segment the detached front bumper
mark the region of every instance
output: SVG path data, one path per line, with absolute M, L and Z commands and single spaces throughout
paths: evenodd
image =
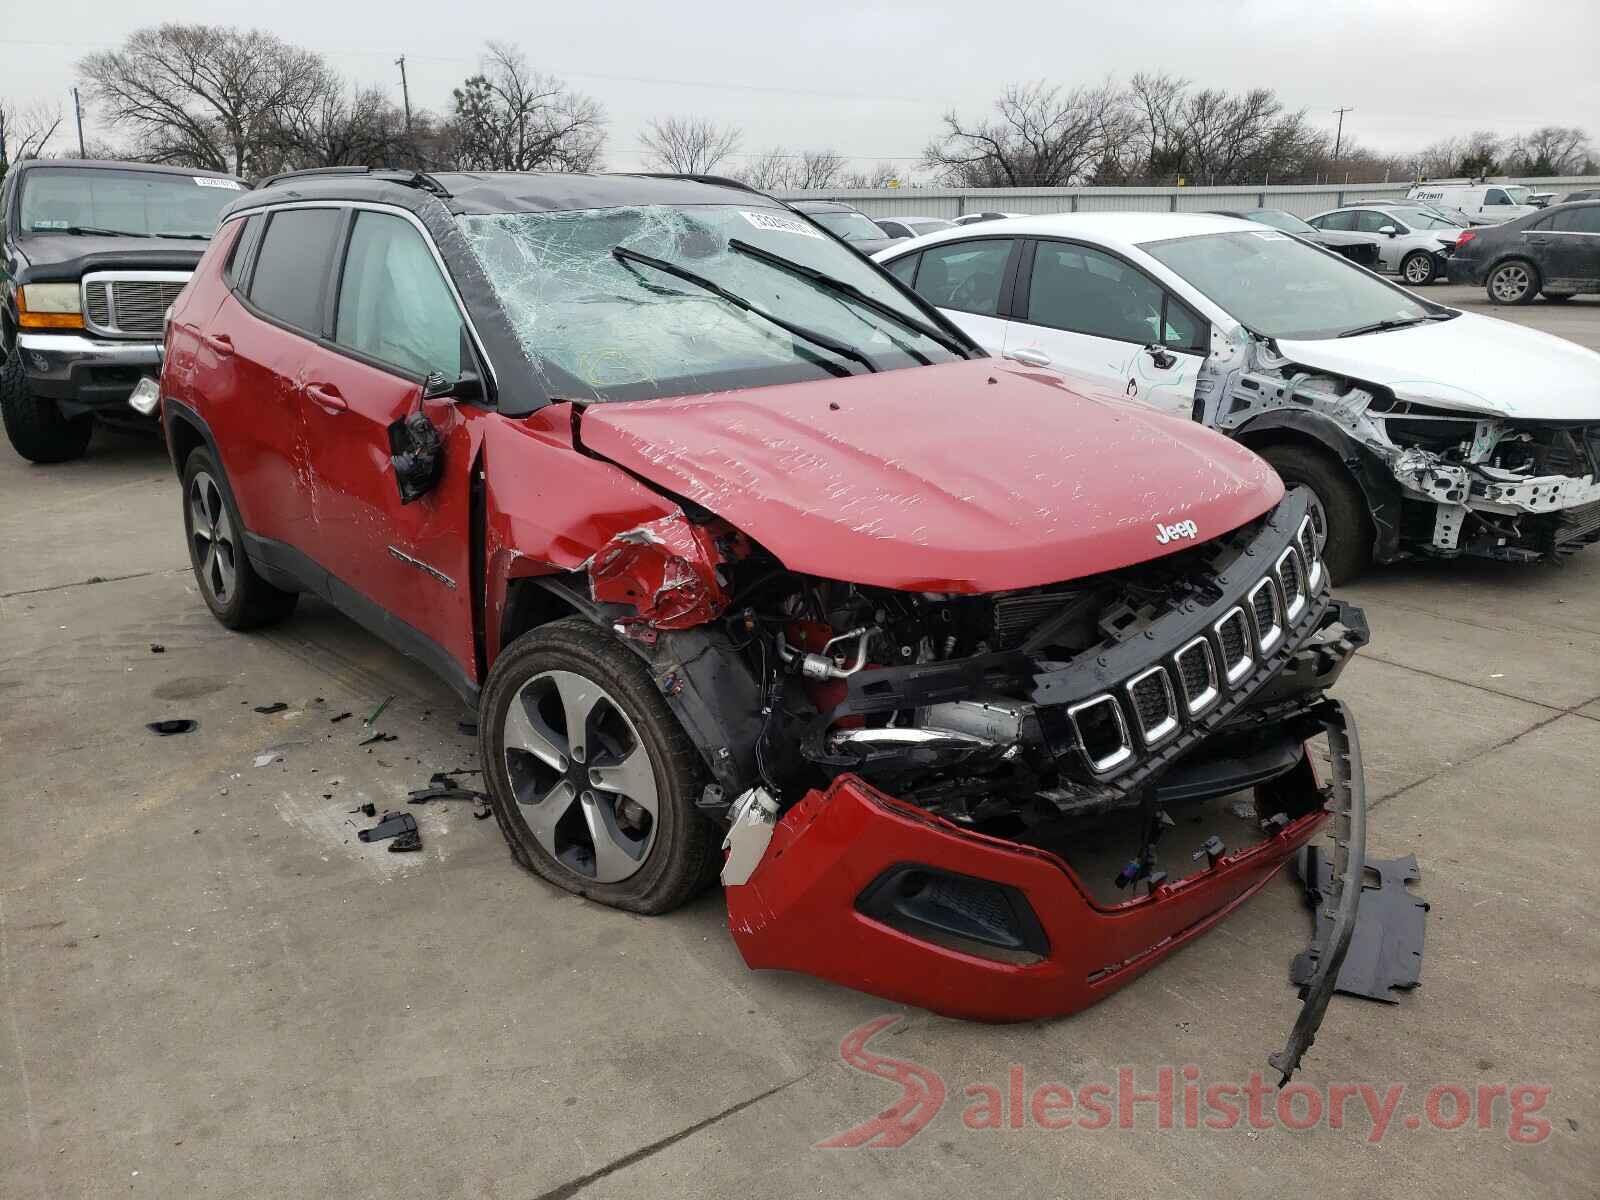
M 1339 862 L 1363 863 L 1365 798 L 1358 749 L 1341 705 L 1325 700 L 1316 711 L 1329 733 L 1335 775 L 1328 810 L 1307 756 L 1278 785 L 1299 799 L 1299 816 L 1271 830 L 1257 844 L 1213 858 L 1203 870 L 1119 904 L 1101 906 L 1066 862 L 1045 850 L 972 832 L 876 790 L 853 775 L 839 776 L 826 791 L 813 791 L 779 820 L 765 853 L 747 882 L 726 888 L 731 933 L 749 967 L 798 970 L 892 1000 L 917 1005 L 948 1016 L 987 1021 L 1017 1021 L 1065 1015 L 1083 1009 L 1129 982 L 1221 920 L 1266 884 L 1335 812 Z M 1288 1075 L 1308 1045 L 1332 991 L 1359 903 L 1359 881 L 1344 893 L 1318 979 L 1309 988 L 1288 1056 L 1273 1063 Z
M 162 349 L 159 342 L 110 341 L 73 334 L 19 333 L 16 345 L 33 395 L 56 401 L 64 416 L 73 417 L 112 410 L 117 416 L 129 415 L 126 402 L 142 375 L 159 373 Z

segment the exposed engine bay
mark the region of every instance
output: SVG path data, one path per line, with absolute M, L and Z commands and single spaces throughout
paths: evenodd
M 1321 422 L 1317 440 L 1338 447 L 1369 495 L 1388 491 L 1395 504 L 1373 503 L 1380 561 L 1411 553 L 1442 557 L 1467 555 L 1516 562 L 1558 559 L 1600 539 L 1600 423 L 1518 421 L 1404 400 L 1357 381 L 1306 369 L 1277 354 L 1267 342 L 1246 337 L 1213 356 L 1201 369 L 1197 383 L 1195 419 L 1231 434 L 1271 427 L 1283 418 Z

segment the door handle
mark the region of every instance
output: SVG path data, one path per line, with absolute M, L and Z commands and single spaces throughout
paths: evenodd
M 1171 368 L 1176 362 L 1175 356 L 1163 346 L 1157 343 L 1153 343 L 1144 347 L 1144 352 L 1150 356 L 1154 365 L 1159 369 L 1165 370 Z
M 1048 366 L 1052 360 L 1050 355 L 1040 350 L 1024 348 L 1004 351 L 1004 357 L 1025 365 L 1040 367 Z
M 224 334 L 204 334 L 201 339 L 205 346 L 219 357 L 230 357 L 235 352 L 230 338 Z
M 334 386 L 308 382 L 303 389 L 307 396 L 327 412 L 334 413 L 345 411 L 349 406 Z

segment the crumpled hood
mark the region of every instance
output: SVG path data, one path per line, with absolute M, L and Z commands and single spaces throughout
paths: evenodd
M 696 397 L 590 405 L 581 414 L 580 437 L 585 448 L 723 518 L 771 551 L 793 572 L 906 590 L 982 593 L 1073 579 L 1172 553 L 1231 530 L 1272 508 L 1284 493 L 1279 479 L 1256 455 L 1215 432 L 1136 403 L 1083 397 L 1054 374 L 991 359 Z
M 1462 314 L 1454 319 L 1358 337 L 1311 340 L 1277 340 L 1279 352 L 1294 362 L 1390 389 L 1399 399 L 1527 420 L 1600 421 L 1600 354 L 1559 337 L 1476 314 Z

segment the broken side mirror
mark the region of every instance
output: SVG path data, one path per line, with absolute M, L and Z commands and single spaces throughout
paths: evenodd
M 423 400 L 438 399 L 451 399 L 461 403 L 481 399 L 484 394 L 482 380 L 475 372 L 467 370 L 452 378 L 438 372 L 431 372 L 424 381 L 421 396 Z
M 444 463 L 443 445 L 436 427 L 419 408 L 400 420 L 393 421 L 388 428 L 392 464 L 402 503 L 409 504 L 424 495 L 435 486 L 441 477 Z

